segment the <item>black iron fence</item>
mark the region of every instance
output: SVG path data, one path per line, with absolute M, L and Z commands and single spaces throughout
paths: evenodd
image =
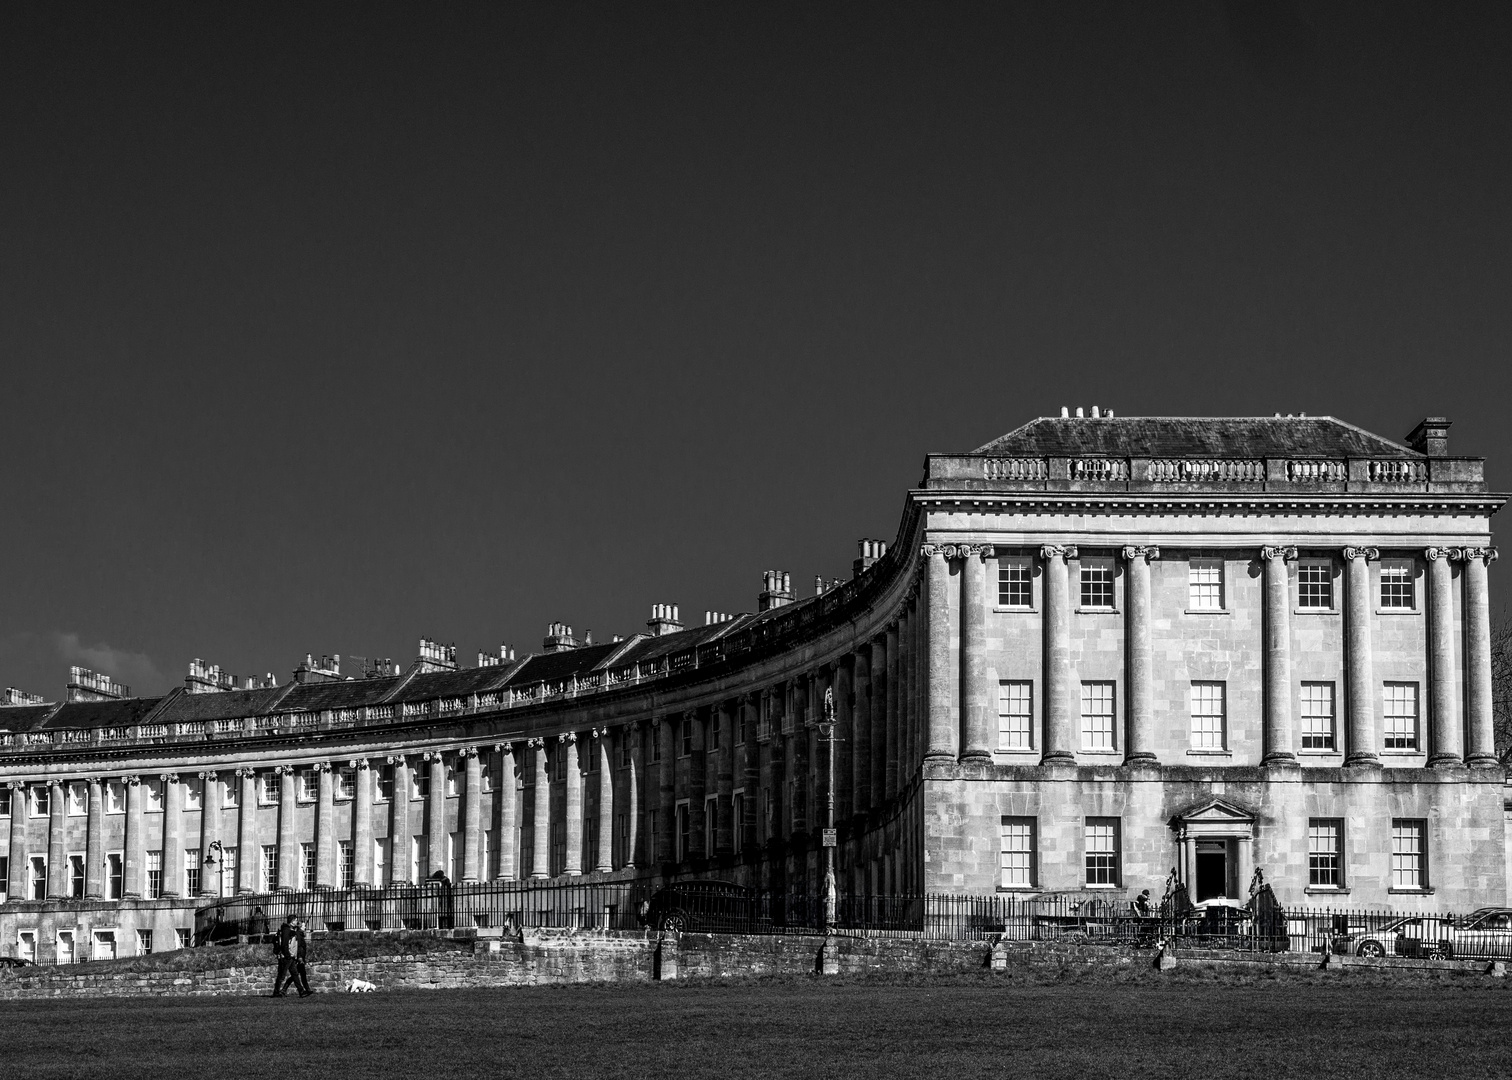
M 643 881 L 599 883 L 497 882 L 454 886 L 436 882 L 401 887 L 280 893 L 229 898 L 197 911 L 195 943 L 210 944 L 260 938 L 276 931 L 286 915 L 294 914 L 316 932 L 470 931 L 537 927 L 594 930 L 672 929 L 697 932 L 785 934 L 845 933 L 958 941 L 1059 942 L 1140 948 L 1213 949 L 1252 954 L 1292 952 L 1420 959 L 1512 959 L 1512 909 L 1484 909 L 1466 916 L 1376 910 L 1288 908 L 1271 901 L 1242 907 L 1222 902 L 1186 908 L 1143 911 L 1127 901 L 1077 895 L 958 895 L 884 896 L 840 893 L 831 904 L 820 894 L 750 889 L 713 881 L 683 881 L 656 888 Z

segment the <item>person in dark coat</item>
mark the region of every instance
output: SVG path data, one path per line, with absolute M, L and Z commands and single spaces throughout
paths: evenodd
M 279 930 L 275 943 L 275 950 L 278 957 L 278 966 L 274 990 L 271 996 L 282 997 L 288 984 L 295 980 L 299 953 L 294 915 L 290 914 L 286 916 Z
M 275 996 L 284 996 L 288 985 L 293 984 L 301 998 L 311 995 L 306 972 L 307 934 L 304 925 L 291 915 L 280 932 L 280 980 Z
M 261 943 L 268 934 L 268 920 L 261 906 L 254 908 L 248 922 L 246 931 L 249 943 Z

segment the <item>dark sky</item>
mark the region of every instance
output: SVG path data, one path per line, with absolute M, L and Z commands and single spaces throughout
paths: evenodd
M 0 21 L 1 682 L 58 697 L 70 662 L 96 665 L 148 693 L 179 683 L 191 657 L 283 679 L 306 651 L 413 658 L 417 638 L 536 649 L 551 619 L 605 636 L 640 629 L 653 602 L 679 602 L 685 618 L 753 608 L 763 568 L 789 569 L 808 596 L 814 575 L 846 576 L 858 536 L 892 537 L 925 452 L 967 450 L 1061 405 L 1103 405 L 1127 414 L 1334 414 L 1396 438 L 1427 413 L 1453 418 L 1452 452 L 1486 455 L 1493 486 L 1512 489 L 1508 412 L 1512 342 L 1512 6 L 1252 3 L 1175 5 L 290 5 L 7 5 Z

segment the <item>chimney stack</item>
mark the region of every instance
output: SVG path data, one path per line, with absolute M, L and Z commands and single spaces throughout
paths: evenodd
M 295 682 L 303 684 L 308 683 L 343 682 L 340 672 L 340 654 L 324 656 L 318 662 L 314 660 L 313 654 L 307 654 L 304 660 L 293 672 Z
M 544 651 L 548 653 L 554 653 L 578 648 L 580 644 L 575 637 L 571 626 L 561 622 L 552 622 L 548 627 L 547 635 L 544 639 L 543 644 Z
M 858 577 L 885 555 L 887 547 L 886 542 L 864 538 L 857 542 L 861 556 L 853 562 L 853 578 Z
M 733 618 L 730 614 L 706 610 L 705 615 L 705 626 L 716 625 L 728 622 Z
M 651 636 L 657 637 L 681 631 L 684 627 L 680 620 L 678 605 L 672 604 L 653 604 L 651 617 L 646 624 Z
M 66 701 L 73 702 L 115 700 L 130 697 L 130 687 L 116 682 L 108 674 L 96 673 L 88 669 L 75 665 L 70 667 L 70 679 L 67 686 Z
M 763 573 L 763 589 L 758 598 L 758 611 L 764 611 L 793 603 L 795 599 L 791 584 L 790 574 L 783 571 L 770 570 Z
M 0 708 L 26 706 L 46 704 L 42 696 L 28 693 L 12 687 L 6 687 L 0 702 Z
M 1452 422 L 1445 417 L 1426 417 L 1405 437 L 1409 447 L 1429 457 L 1448 457 L 1447 444 L 1448 431 Z
M 499 653 L 496 655 L 485 652 L 478 652 L 478 668 L 504 665 L 515 660 L 514 650 L 506 644 L 501 643 Z
M 191 661 L 185 683 L 187 691 L 192 694 L 223 692 L 238 689 L 237 678 L 229 673 L 222 672 L 218 665 L 207 665 L 198 657 Z

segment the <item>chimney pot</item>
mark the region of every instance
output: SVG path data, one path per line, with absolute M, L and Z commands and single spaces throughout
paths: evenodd
M 1447 444 L 1448 431 L 1452 422 L 1444 417 L 1425 417 L 1406 437 L 1407 444 L 1414 450 L 1431 457 L 1444 457 L 1448 455 Z

